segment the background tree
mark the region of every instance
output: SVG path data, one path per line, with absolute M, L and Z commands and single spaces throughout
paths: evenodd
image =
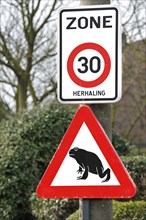
M 146 119 L 146 114 L 145 110 L 146 106 L 146 71 L 145 62 L 146 64 L 146 38 L 145 34 L 146 22 L 145 10 L 146 2 L 143 0 L 138 1 L 136 0 L 130 1 L 126 1 L 126 4 L 118 0 L 122 13 L 122 18 L 123 34 L 122 38 L 123 46 L 123 51 L 122 58 L 123 66 L 122 70 L 123 74 L 122 93 L 123 93 L 122 98 L 120 102 L 112 105 L 113 109 L 113 127 L 115 131 L 119 133 L 124 137 L 135 143 L 143 144 L 146 143 L 145 134 Z
M 56 82 L 55 78 L 56 70 L 56 63 L 54 57 L 56 54 L 56 25 L 54 25 L 54 12 L 60 5 L 59 1 L 55 0 L 50 1 L 36 0 L 27 1 L 23 0 L 14 1 L 10 0 L 2 0 L 1 5 L 1 20 L 0 43 L 0 57 L 1 71 L 0 75 L 1 89 L 4 93 L 8 95 L 10 103 L 15 103 L 16 110 L 19 111 L 24 108 L 27 108 L 28 103 L 32 103 L 35 105 L 43 101 L 47 96 L 56 92 Z
M 8 105 L 5 103 L 3 101 L 0 96 L 0 121 L 1 123 L 2 119 L 6 119 L 10 116 L 8 115 L 12 115 L 10 114 L 12 113 Z

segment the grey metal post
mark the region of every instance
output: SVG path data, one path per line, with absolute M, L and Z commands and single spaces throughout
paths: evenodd
M 80 219 L 83 220 L 112 220 L 112 200 L 108 199 L 81 199 L 80 202 Z M 101 124 L 109 138 L 111 139 L 111 105 L 109 104 L 89 104 L 90 107 Z M 80 0 L 80 4 L 83 5 L 93 5 L 110 4 L 110 0 Z

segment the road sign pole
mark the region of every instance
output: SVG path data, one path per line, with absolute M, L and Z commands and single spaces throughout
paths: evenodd
M 80 200 L 80 211 L 81 209 L 80 215 L 80 219 L 83 220 L 112 220 L 112 201 L 107 199 L 84 199 Z M 96 104 L 91 104 L 90 107 L 92 109 L 94 113 L 97 117 L 104 129 L 109 138 L 111 139 L 111 105 L 109 104 L 102 104 L 94 105 Z M 93 5 L 110 4 L 110 0 L 80 0 L 80 4 L 83 5 Z

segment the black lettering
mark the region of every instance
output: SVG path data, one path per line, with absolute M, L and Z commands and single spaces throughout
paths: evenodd
M 84 96 L 84 91 L 81 91 L 81 96 Z
M 81 66 L 85 68 L 81 69 L 78 68 L 78 71 L 81 73 L 86 73 L 88 70 L 88 65 L 87 67 L 88 59 L 85 57 L 81 57 L 77 60 L 79 61 L 82 61 L 83 59 L 83 62 Z
M 84 91 L 84 95 L 87 96 L 88 95 L 88 91 Z
M 100 95 L 102 95 L 102 91 L 98 91 L 98 95 L 102 96 Z
M 103 97 L 105 94 L 105 90 L 103 90 L 102 93 Z
M 66 29 L 76 29 L 76 27 L 71 27 L 71 26 L 74 22 L 76 19 L 76 17 L 68 17 L 67 20 L 71 20 L 71 22 L 67 25 Z
M 78 20 L 78 26 L 80 29 L 84 29 L 88 27 L 88 19 L 85 17 L 80 17 Z
M 73 96 L 77 96 L 77 91 L 73 91 Z
M 96 21 L 94 17 L 90 17 L 90 28 L 93 28 L 93 24 L 94 26 L 95 24 L 96 28 L 100 28 L 100 17 L 98 16 Z
M 111 16 L 103 16 L 103 28 L 111 28 L 113 26 L 111 25 L 106 24 L 110 22 L 110 20 L 109 19 L 113 17 Z
M 94 56 L 94 58 L 93 56 L 90 60 L 90 70 L 92 73 L 96 73 L 100 71 L 101 66 L 101 62 L 99 57 Z M 94 68 L 94 60 L 95 62 L 96 66 L 95 64 L 96 68 L 94 70 L 93 66 Z

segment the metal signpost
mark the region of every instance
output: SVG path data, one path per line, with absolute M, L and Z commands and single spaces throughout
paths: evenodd
M 81 220 L 111 220 L 113 219 L 112 208 L 112 201 L 110 200 L 102 200 L 98 199 L 100 200 L 80 200 L 81 214 Z M 112 135 L 111 122 L 111 106 L 110 104 L 96 105 L 92 105 L 94 104 L 90 105 L 91 109 L 93 110 L 95 114 L 98 118 L 106 133 L 111 140 Z M 80 0 L 80 4 L 83 5 L 95 5 L 110 4 L 111 1 L 109 0 Z M 89 207 L 88 208 L 86 213 L 85 207 Z

